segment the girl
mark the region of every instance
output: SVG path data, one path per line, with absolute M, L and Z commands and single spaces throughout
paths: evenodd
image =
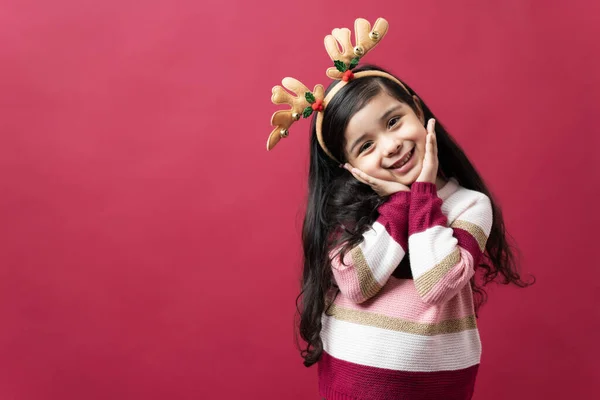
M 502 283 L 526 287 L 517 271 L 512 252 L 507 242 L 502 214 L 482 179 L 464 153 L 425 104 L 412 89 L 380 76 L 366 76 L 348 82 L 330 101 L 322 116 L 321 138 L 317 137 L 314 117 L 311 128 L 309 196 L 303 228 L 304 266 L 301 293 L 299 297 L 300 333 L 307 345 L 301 352 L 306 366 L 318 363 L 320 395 L 327 399 L 468 399 L 472 397 L 481 351 L 476 321 L 477 308 L 486 300 L 483 286 L 498 277 Z M 354 73 L 383 69 L 367 65 L 354 69 Z M 326 90 L 325 95 L 339 84 L 339 79 Z M 481 272 L 481 283 L 475 280 L 475 271 Z

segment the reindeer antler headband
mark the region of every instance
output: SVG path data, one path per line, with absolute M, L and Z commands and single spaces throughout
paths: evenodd
M 352 46 L 351 39 L 351 31 L 347 28 L 335 28 L 330 35 L 325 36 L 325 47 L 330 57 L 334 62 L 334 67 L 330 67 L 326 72 L 327 76 L 340 81 L 324 98 L 324 89 L 322 85 L 316 85 L 312 92 L 298 80 L 290 77 L 283 78 L 282 83 L 285 88 L 295 93 L 295 97 L 279 86 L 272 87 L 272 99 L 273 104 L 287 104 L 291 106 L 291 110 L 281 110 L 274 113 L 271 119 L 271 123 L 275 128 L 271 133 L 267 142 L 267 150 L 271 150 L 281 139 L 288 137 L 291 125 L 302 117 L 307 118 L 316 111 L 316 133 L 319 144 L 324 151 L 331 159 L 338 161 L 325 146 L 322 133 L 323 112 L 332 99 L 350 80 L 368 76 L 380 76 L 394 81 L 410 93 L 407 89 L 398 79 L 387 73 L 375 70 L 363 71 L 355 74 L 351 71 L 358 65 L 359 60 L 375 47 L 387 33 L 389 25 L 385 19 L 378 18 L 372 29 L 368 21 L 359 17 L 355 22 L 355 32 L 356 46 Z M 338 42 L 343 51 L 339 51 Z

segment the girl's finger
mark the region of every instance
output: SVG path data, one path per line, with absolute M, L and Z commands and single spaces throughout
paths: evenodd
M 352 170 L 356 171 L 356 173 L 361 178 L 359 179 L 374 189 L 375 189 L 381 186 L 382 181 L 367 174 L 361 170 L 355 168 Z
M 353 169 L 354 170 L 355 168 L 353 166 L 348 163 L 344 163 L 346 164 L 343 164 L 343 168 L 347 170 L 353 174 L 354 175 Z
M 345 164 L 349 166 L 350 171 L 356 179 L 370 186 L 375 189 L 376 188 L 380 187 L 381 185 L 384 181 L 381 180 L 373 177 L 367 174 L 363 171 L 357 168 L 352 167 L 348 164 Z
M 375 179 L 370 176 L 362 171 L 356 168 L 353 168 L 352 173 L 356 176 L 360 177 L 362 181 L 363 181 L 367 184 L 372 186 L 372 185 L 376 184 Z
M 435 119 L 431 118 L 428 122 L 428 128 L 427 126 L 428 133 L 435 135 Z
M 349 171 L 356 179 L 365 184 L 370 185 L 370 183 L 361 176 L 362 171 L 358 169 L 353 167 L 349 164 L 345 163 L 343 167 Z M 368 175 L 364 174 L 365 175 L 368 177 Z
M 359 175 L 352 171 L 351 172 L 352 174 L 356 179 L 362 183 L 369 185 L 369 183 L 362 179 Z

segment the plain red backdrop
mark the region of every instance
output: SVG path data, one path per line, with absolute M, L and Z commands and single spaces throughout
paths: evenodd
M 600 9 L 598 1 L 348 1 L 341 2 L 149 1 L 22 0 L 3 2 L 0 14 L 0 400 L 89 399 L 317 399 L 316 368 L 304 369 L 293 339 L 294 307 L 300 273 L 300 232 L 306 189 L 309 123 L 302 121 L 292 128 L 290 137 L 268 154 L 265 149 L 271 115 L 278 107 L 270 103 L 271 88 L 289 74 L 310 85 L 329 82 L 324 73 L 331 63 L 323 47 L 323 37 L 335 27 L 352 27 L 354 19 L 385 17 L 390 23 L 390 33 L 367 60 L 391 69 L 414 87 L 464 148 L 491 187 L 503 209 L 507 225 L 524 254 L 523 271 L 535 274 L 539 283 L 527 290 L 493 286 L 479 321 L 484 349 L 475 399 L 598 399 L 599 271 L 595 249 L 598 237 L 598 114 L 600 102 Z

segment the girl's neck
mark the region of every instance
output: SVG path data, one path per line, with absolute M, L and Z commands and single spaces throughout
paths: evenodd
M 436 185 L 437 191 L 438 191 L 444 187 L 447 182 L 446 180 L 439 176 L 436 179 Z

